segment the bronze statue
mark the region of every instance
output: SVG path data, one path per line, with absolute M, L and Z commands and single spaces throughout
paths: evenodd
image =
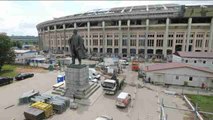
M 72 36 L 68 41 L 69 44 L 72 57 L 72 64 L 75 64 L 75 60 L 77 57 L 80 65 L 81 63 L 81 59 L 87 58 L 86 57 L 86 49 L 84 45 L 84 44 L 83 40 L 84 41 L 81 36 L 77 34 L 77 30 L 76 29 L 73 31 L 73 35 Z

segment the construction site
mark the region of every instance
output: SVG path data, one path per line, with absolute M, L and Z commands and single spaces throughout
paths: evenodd
M 67 89 L 69 85 L 73 87 L 71 83 L 65 83 L 70 81 L 66 77 L 66 69 L 62 70 L 47 71 L 40 73 L 35 73 L 33 77 L 8 85 L 0 87 L 0 97 L 2 98 L 0 106 L 0 119 L 17 120 L 29 119 L 36 120 L 45 119 L 56 120 L 60 119 L 67 120 L 94 120 L 99 116 L 109 116 L 116 120 L 124 119 L 125 120 L 155 120 L 159 119 L 162 120 L 162 114 L 166 115 L 165 119 L 170 120 L 183 120 L 193 118 L 193 112 L 183 99 L 181 93 L 169 91 L 167 87 L 153 85 L 148 83 L 144 83 L 140 76 L 138 78 L 138 73 L 135 69 L 136 63 L 130 64 L 122 62 L 122 66 L 118 71 L 118 67 L 114 67 L 114 61 L 110 59 L 106 59 L 104 63 L 108 68 L 104 69 L 99 66 L 103 66 L 96 61 L 86 60 L 83 61 L 84 65 L 88 66 L 95 63 L 96 65 L 94 69 L 98 71 L 94 74 L 101 75 L 96 78 L 97 81 L 87 79 L 89 83 L 83 83 L 90 85 L 83 91 L 79 91 L 74 97 Z M 131 100 L 125 108 L 118 108 L 116 105 L 117 101 L 117 97 L 121 92 L 125 92 L 131 95 Z M 162 102 L 168 106 L 176 108 L 176 109 L 162 109 Z M 113 83 L 119 87 L 114 91 L 112 87 L 110 87 Z M 137 64 L 142 68 L 142 62 Z M 89 76 L 91 74 L 86 72 L 85 76 Z M 120 82 L 111 82 L 116 79 Z M 179 110 L 180 108 L 186 110 L 184 111 Z M 116 76 L 113 74 L 116 70 Z M 79 77 L 81 80 L 83 77 Z M 123 81 L 122 85 L 120 81 Z

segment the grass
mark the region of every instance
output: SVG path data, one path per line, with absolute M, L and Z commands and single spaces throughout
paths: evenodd
M 200 111 L 211 112 L 213 113 L 213 96 L 209 96 L 197 95 L 187 95 L 187 96 L 194 105 L 194 107 L 197 102 Z M 203 114 L 204 120 L 213 120 L 213 115 Z
M 17 74 L 15 70 L 17 66 L 15 65 L 5 65 L 2 67 L 2 71 L 0 72 L 0 76 L 5 77 L 15 77 Z

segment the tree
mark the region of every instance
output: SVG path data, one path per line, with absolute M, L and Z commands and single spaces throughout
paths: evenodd
M 0 35 L 0 72 L 2 68 L 2 66 L 6 63 L 13 63 L 15 60 L 15 55 L 13 50 L 11 49 L 12 45 L 11 40 L 8 36 L 4 35 Z
M 12 46 L 14 47 L 18 47 L 20 50 L 22 47 L 22 43 L 21 42 L 17 40 L 18 41 L 12 41 Z

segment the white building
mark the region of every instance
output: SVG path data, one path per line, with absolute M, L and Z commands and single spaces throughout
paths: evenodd
M 186 63 L 187 64 L 200 67 L 207 67 L 213 70 L 213 52 L 177 52 L 173 54 L 172 58 L 172 62 Z
M 192 66 L 187 64 L 181 63 L 159 63 L 161 64 L 156 64 L 148 66 L 147 65 L 144 69 L 144 73 L 145 71 L 148 80 L 150 80 L 150 82 L 153 82 L 157 84 L 167 84 L 178 85 L 182 85 L 187 84 L 188 86 L 192 86 L 201 87 L 203 83 L 209 87 L 213 87 L 213 71 L 206 68 Z
M 33 58 L 31 57 L 36 57 L 37 54 L 38 56 L 38 52 L 37 51 L 27 50 L 14 50 L 15 52 L 16 57 L 15 62 L 15 63 L 22 64 L 26 64 L 28 59 Z

